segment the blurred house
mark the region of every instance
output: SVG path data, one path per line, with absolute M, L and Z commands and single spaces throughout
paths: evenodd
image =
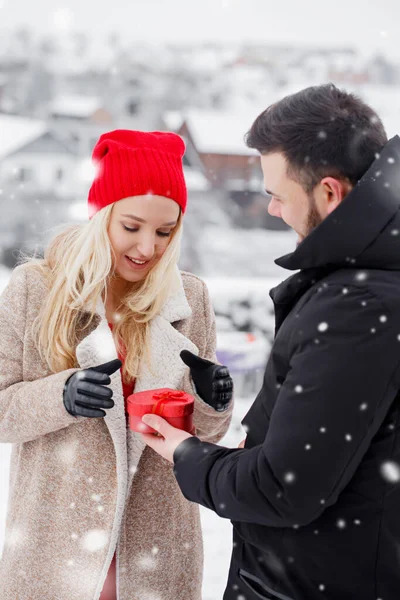
M 227 211 L 233 218 L 233 224 L 245 228 L 263 227 L 269 229 L 282 229 L 286 231 L 287 227 L 281 220 L 270 216 L 267 211 L 267 201 L 263 191 L 262 175 L 257 151 L 246 146 L 245 135 L 252 124 L 248 112 L 228 113 L 224 111 L 210 111 L 190 110 L 182 115 L 181 123 L 177 126 L 177 132 L 186 140 L 190 153 L 197 155 L 197 159 L 210 183 L 212 191 L 218 192 Z
M 70 182 L 73 177 L 76 166 L 76 155 L 73 150 L 50 130 L 44 121 L 17 116 L 0 114 L 0 129 L 1 133 L 0 156 L 0 185 L 11 192 L 16 189 L 20 191 L 29 187 L 29 192 L 38 194 L 47 193 L 53 193 L 59 195 L 68 195 L 70 191 Z
M 113 129 L 114 119 L 112 114 L 104 105 L 100 97 L 73 94 L 67 95 L 63 94 L 56 97 L 50 104 L 48 110 L 48 127 L 69 145 L 77 155 L 85 156 L 90 154 L 100 134 L 106 131 Z

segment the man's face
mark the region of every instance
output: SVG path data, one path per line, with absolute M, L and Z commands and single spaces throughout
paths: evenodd
M 328 213 L 323 210 L 323 206 L 319 206 L 321 198 L 314 195 L 310 195 L 305 192 L 302 186 L 287 175 L 287 162 L 285 156 L 281 153 L 277 152 L 261 156 L 261 165 L 264 177 L 264 184 L 267 192 L 271 198 L 268 207 L 268 211 L 270 215 L 280 218 L 298 234 L 298 243 L 304 240 L 314 228 L 319 225 Z

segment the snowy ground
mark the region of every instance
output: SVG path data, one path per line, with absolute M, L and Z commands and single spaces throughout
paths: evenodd
M 232 546 L 232 540 L 231 525 L 229 520 L 220 518 L 211 511 L 201 507 L 201 516 L 204 535 L 204 555 L 205 565 L 204 569 L 203 600 L 218 600 L 222 598 L 226 582 Z M 0 548 L 3 548 L 5 522 L 8 491 L 9 463 L 11 444 L 0 444 Z M 246 399 L 242 398 L 236 398 L 234 413 L 230 429 L 220 444 L 229 447 L 237 447 L 240 441 L 245 438 L 245 433 L 240 423 L 250 406 L 251 402 L 255 397 L 255 393 L 253 398 Z M 9 272 L 0 266 L 0 295 L 8 280 Z

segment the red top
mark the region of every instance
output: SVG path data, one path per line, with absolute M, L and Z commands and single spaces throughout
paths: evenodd
M 114 554 L 101 594 L 99 600 L 117 600 L 116 591 L 116 558 Z M 130 384 L 125 383 L 122 379 L 123 393 L 125 401 L 125 413 L 127 413 L 127 400 L 128 396 L 132 394 L 134 390 L 135 384 L 135 380 Z M 123 364 L 125 356 L 118 353 L 118 357 Z M 111 330 L 113 326 L 109 322 L 109 326 Z
M 127 406 L 127 400 L 128 396 L 132 394 L 134 390 L 135 385 L 135 381 L 134 379 L 132 383 L 126 383 L 126 381 L 122 380 L 123 393 L 125 401 L 125 411 L 126 415 L 128 413 Z M 125 354 L 122 354 L 118 353 L 118 357 L 124 365 Z M 113 329 L 113 324 L 109 323 L 108 324 L 111 330 Z

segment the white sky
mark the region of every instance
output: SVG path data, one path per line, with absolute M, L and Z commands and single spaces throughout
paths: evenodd
M 152 43 L 167 41 L 181 42 L 210 40 L 232 41 L 293 42 L 311 45 L 354 45 L 367 53 L 381 49 L 389 58 L 400 58 L 400 0 L 394 0 L 162 0 L 67 0 L 59 3 L 54 0 L 0 0 L 0 30 L 11 29 L 18 25 L 29 25 L 36 34 L 58 30 L 68 27 L 102 37 L 112 31 L 119 33 L 123 39 L 129 38 L 133 41 L 146 40 Z

